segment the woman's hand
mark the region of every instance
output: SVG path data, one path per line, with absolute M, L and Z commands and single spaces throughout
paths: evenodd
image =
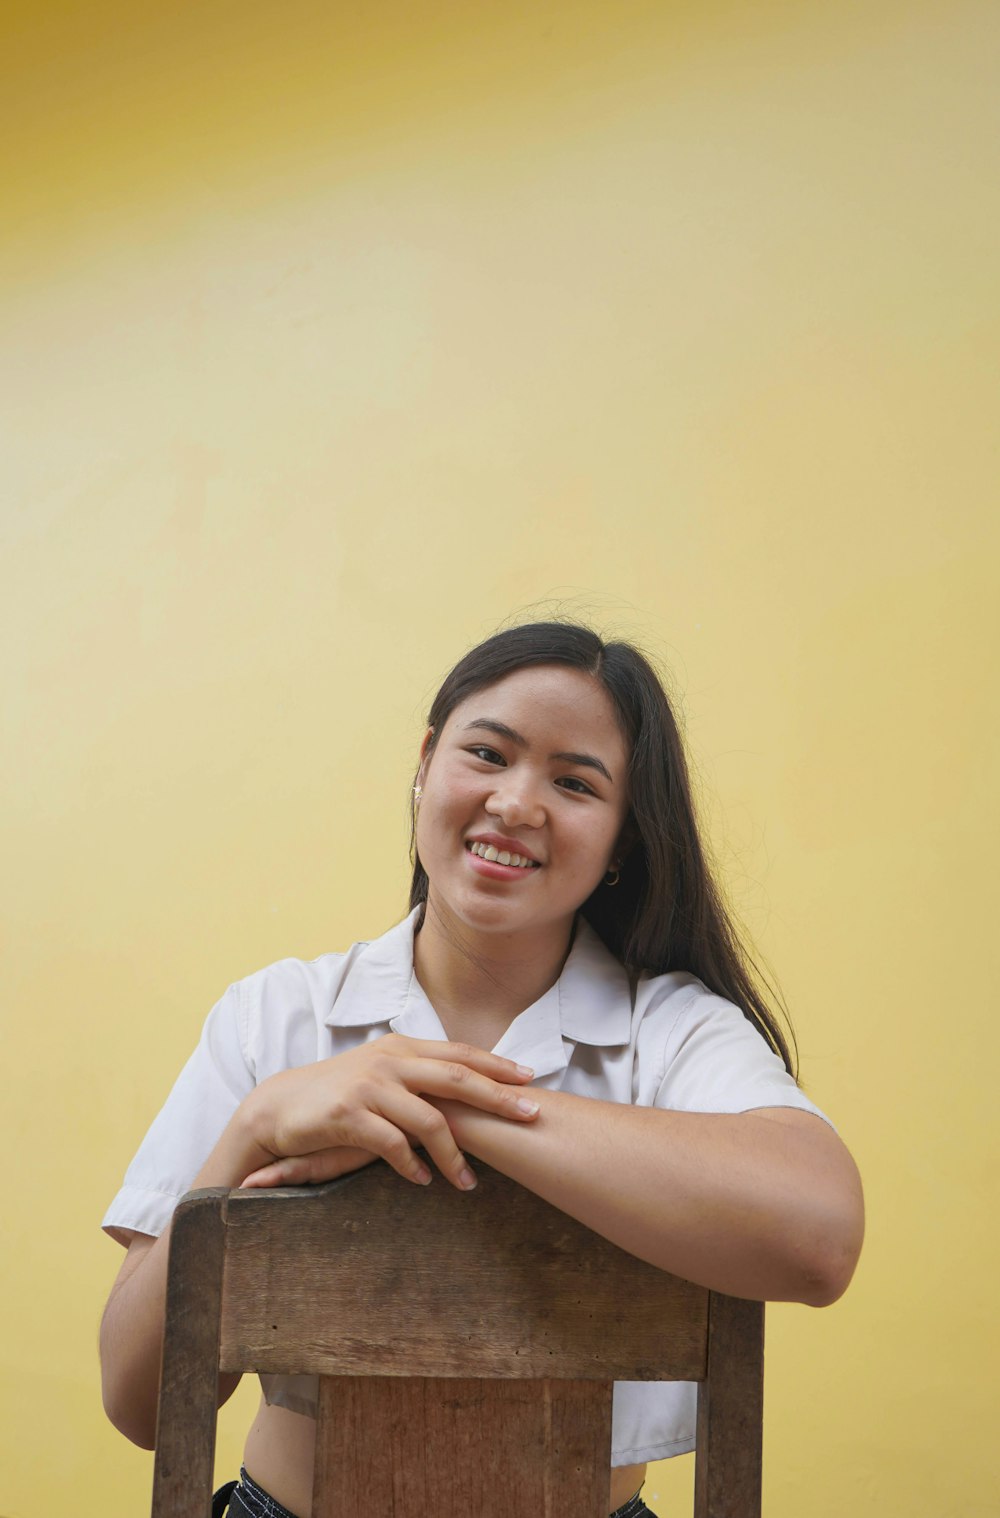
M 391 1033 L 347 1053 L 269 1077 L 243 1100 L 194 1180 L 191 1189 L 245 1185 L 265 1187 L 328 1180 L 357 1169 L 381 1156 L 404 1177 L 424 1184 L 431 1176 L 410 1146 L 422 1144 L 444 1175 L 461 1190 L 476 1184 L 446 1120 L 433 1103 L 449 1097 L 451 1110 L 530 1122 L 539 1108 L 522 1090 L 534 1073 L 492 1053 L 463 1044 L 416 1040 Z M 136 1444 L 152 1449 L 155 1433 L 170 1228 L 158 1239 L 135 1235 L 101 1321 L 101 1355 L 105 1405 L 112 1422 Z M 220 1402 L 232 1391 L 239 1377 L 220 1377 Z
M 518 1122 L 531 1122 L 539 1105 L 522 1091 L 534 1072 L 511 1061 L 467 1044 L 414 1039 L 391 1033 L 341 1055 L 276 1074 L 262 1082 L 243 1102 L 240 1113 L 253 1146 L 275 1158 L 252 1172 L 242 1183 L 246 1188 L 323 1182 L 382 1158 L 403 1177 L 421 1185 L 431 1182 L 431 1172 L 414 1151 L 414 1145 L 422 1146 L 444 1176 L 460 1190 L 477 1184 L 442 1112 L 429 1098 L 449 1100 Z

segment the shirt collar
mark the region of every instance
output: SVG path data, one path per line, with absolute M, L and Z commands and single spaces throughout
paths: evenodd
M 578 916 L 572 948 L 557 982 L 510 1024 L 494 1052 L 533 1066 L 538 1077 L 566 1067 L 573 1044 L 580 1042 L 599 1047 L 624 1045 L 630 1040 L 631 996 L 627 973 L 588 924 Z M 392 1030 L 417 1038 L 445 1039 L 445 1031 L 415 976 L 413 965 L 413 936 L 422 909 L 418 906 L 410 915 L 374 942 L 360 945 L 325 1023 L 329 1026 L 356 1027 L 389 1024 Z

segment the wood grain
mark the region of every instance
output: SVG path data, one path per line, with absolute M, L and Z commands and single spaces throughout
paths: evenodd
M 152 1509 L 157 1518 L 210 1518 L 218 1393 L 218 1365 L 227 1189 L 213 1189 L 190 1193 L 174 1212 L 169 1250 L 164 1343 L 158 1411 Z
M 369 1512 L 399 1518 L 508 1518 L 512 1515 L 543 1515 L 547 1518 L 607 1518 L 610 1506 L 611 1382 L 580 1381 L 330 1377 L 321 1380 L 313 1518 L 337 1518 Z
M 480 1165 L 477 1191 L 463 1195 L 443 1182 L 426 1189 L 407 1184 L 386 1166 L 374 1166 L 326 1187 L 277 1193 L 234 1193 L 229 1204 L 222 1356 L 223 1369 L 298 1370 L 320 1374 L 411 1375 L 600 1380 L 699 1379 L 704 1373 L 708 1292 L 637 1260 L 497 1172 Z
M 759 1518 L 761 1507 L 762 1471 L 763 1361 L 764 1304 L 711 1293 L 708 1329 L 707 1380 L 699 1386 L 695 1480 L 695 1518 Z

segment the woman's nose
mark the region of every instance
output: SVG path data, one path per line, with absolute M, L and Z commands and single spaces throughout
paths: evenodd
M 486 812 L 498 819 L 507 829 L 521 826 L 540 827 L 545 818 L 544 808 L 536 788 L 523 779 L 516 780 L 512 778 L 496 788 L 486 803 Z

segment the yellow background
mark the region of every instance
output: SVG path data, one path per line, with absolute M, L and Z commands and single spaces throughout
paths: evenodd
M 855 1285 L 832 1310 L 779 1306 L 769 1312 L 765 1507 L 770 1518 L 997 1515 L 995 1258 L 996 740 L 997 17 L 991 4 L 479 3 L 99 3 L 21 5 L 5 39 L 2 138 L 9 163 L 3 212 L 2 685 L 4 757 L 4 1327 L 0 1342 L 0 1514 L 142 1513 L 151 1465 L 102 1421 L 95 1346 L 99 1312 L 121 1254 L 97 1229 L 100 1216 L 212 1003 L 230 981 L 285 954 L 307 957 L 376 934 L 404 911 L 406 795 L 426 704 L 453 658 L 511 614 L 560 606 L 641 641 L 668 666 L 686 724 L 707 827 L 730 894 L 782 983 L 798 1029 L 805 1083 L 854 1148 L 866 1179 L 870 1233 Z M 684 1511 L 691 1460 L 653 1468 L 647 1494 L 659 1514 Z M 251 1400 L 245 1390 L 223 1415 L 222 1467 L 234 1470 Z

